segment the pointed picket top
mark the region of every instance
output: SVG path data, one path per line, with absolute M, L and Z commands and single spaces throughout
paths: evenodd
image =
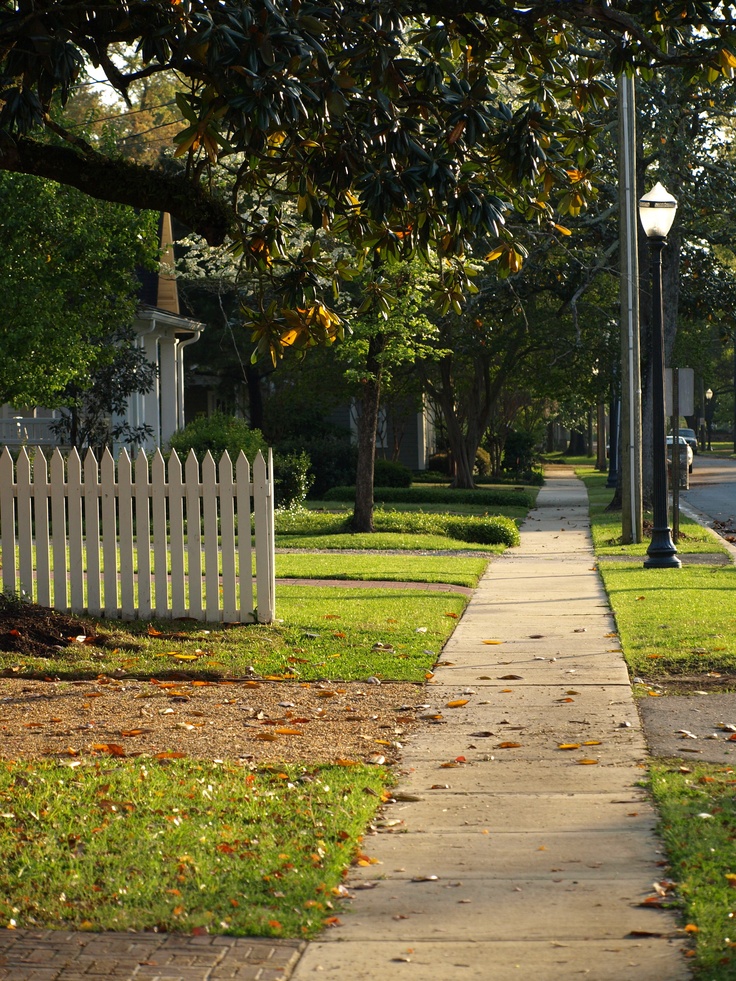
M 190 449 L 185 461 L 185 471 L 187 482 L 188 483 L 192 480 L 199 482 L 199 463 L 196 455 L 193 449 Z
M 143 447 L 140 447 L 138 453 L 136 457 L 136 466 L 140 465 L 141 467 L 145 466 L 147 469 L 148 465 L 148 458 L 145 451 Z
M 169 480 L 174 482 L 180 485 L 182 478 L 182 467 L 180 459 L 175 450 L 172 450 L 168 464 L 168 470 Z
M 118 455 L 118 467 L 122 461 L 126 461 L 129 463 L 132 461 L 126 447 L 123 447 L 120 451 Z
M 91 446 L 87 446 L 87 451 L 84 455 L 84 463 L 86 467 L 88 460 L 90 465 L 96 467 L 99 461 L 98 461 L 94 451 Z M 76 448 L 69 455 L 70 461 L 72 457 L 72 453 L 77 453 Z
M 27 451 L 25 446 L 22 446 L 17 458 L 16 465 L 17 478 L 19 482 L 23 479 L 26 484 L 30 483 L 31 477 L 31 459 Z
M 239 484 L 241 480 L 250 483 L 250 473 L 251 471 L 250 464 L 244 452 L 241 450 L 237 457 L 235 466 L 236 478 Z M 249 488 L 245 488 L 246 494 Z
M 103 452 L 102 459 L 102 463 L 104 467 L 105 461 L 109 461 L 108 466 L 111 462 L 114 469 L 115 465 L 115 459 L 109 447 L 110 446 L 106 446 Z
M 233 466 L 231 458 L 227 450 L 225 450 L 220 460 L 218 471 L 221 482 L 224 479 L 231 483 L 233 474 Z

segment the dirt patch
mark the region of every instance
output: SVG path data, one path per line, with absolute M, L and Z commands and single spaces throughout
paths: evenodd
M 158 756 L 162 758 L 241 759 L 255 763 L 357 761 L 390 764 L 397 759 L 403 738 L 420 723 L 426 711 L 424 686 L 406 683 L 274 682 L 253 678 L 223 681 L 116 678 L 102 677 L 92 680 L 66 681 L 0 678 L 0 759 Z M 95 645 L 104 642 L 91 623 L 38 606 L 4 599 L 0 601 L 0 650 L 52 659 L 65 647 L 86 636 L 95 636 Z
M 641 683 L 646 687 L 662 695 L 685 696 L 694 695 L 736 692 L 736 674 L 716 672 L 710 672 L 702 675 L 674 675 L 658 676 L 654 678 L 640 677 Z

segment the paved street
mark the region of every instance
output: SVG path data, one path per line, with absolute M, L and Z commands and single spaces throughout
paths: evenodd
M 695 457 L 692 476 L 690 478 L 690 490 L 681 491 L 681 508 L 686 514 L 688 508 L 693 509 L 713 521 L 736 523 L 736 460 L 727 460 L 704 456 L 700 454 Z

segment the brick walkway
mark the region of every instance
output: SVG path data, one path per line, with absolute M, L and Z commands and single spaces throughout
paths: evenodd
M 182 936 L 142 933 L 76 933 L 46 930 L 1 930 L 0 935 L 0 980 L 5 981 L 143 981 L 280 981 L 289 977 L 306 944 L 295 940 L 278 941 L 220 936 Z

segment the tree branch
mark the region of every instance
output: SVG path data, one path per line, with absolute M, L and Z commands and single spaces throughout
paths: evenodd
M 167 173 L 121 159 L 110 159 L 94 152 L 83 155 L 68 147 L 45 144 L 23 137 L 15 140 L 0 132 L 0 170 L 37 176 L 75 187 L 92 197 L 143 209 L 169 212 L 188 228 L 203 236 L 210 245 L 220 245 L 233 227 L 233 215 L 226 203 L 208 194 L 204 188 L 183 175 Z

